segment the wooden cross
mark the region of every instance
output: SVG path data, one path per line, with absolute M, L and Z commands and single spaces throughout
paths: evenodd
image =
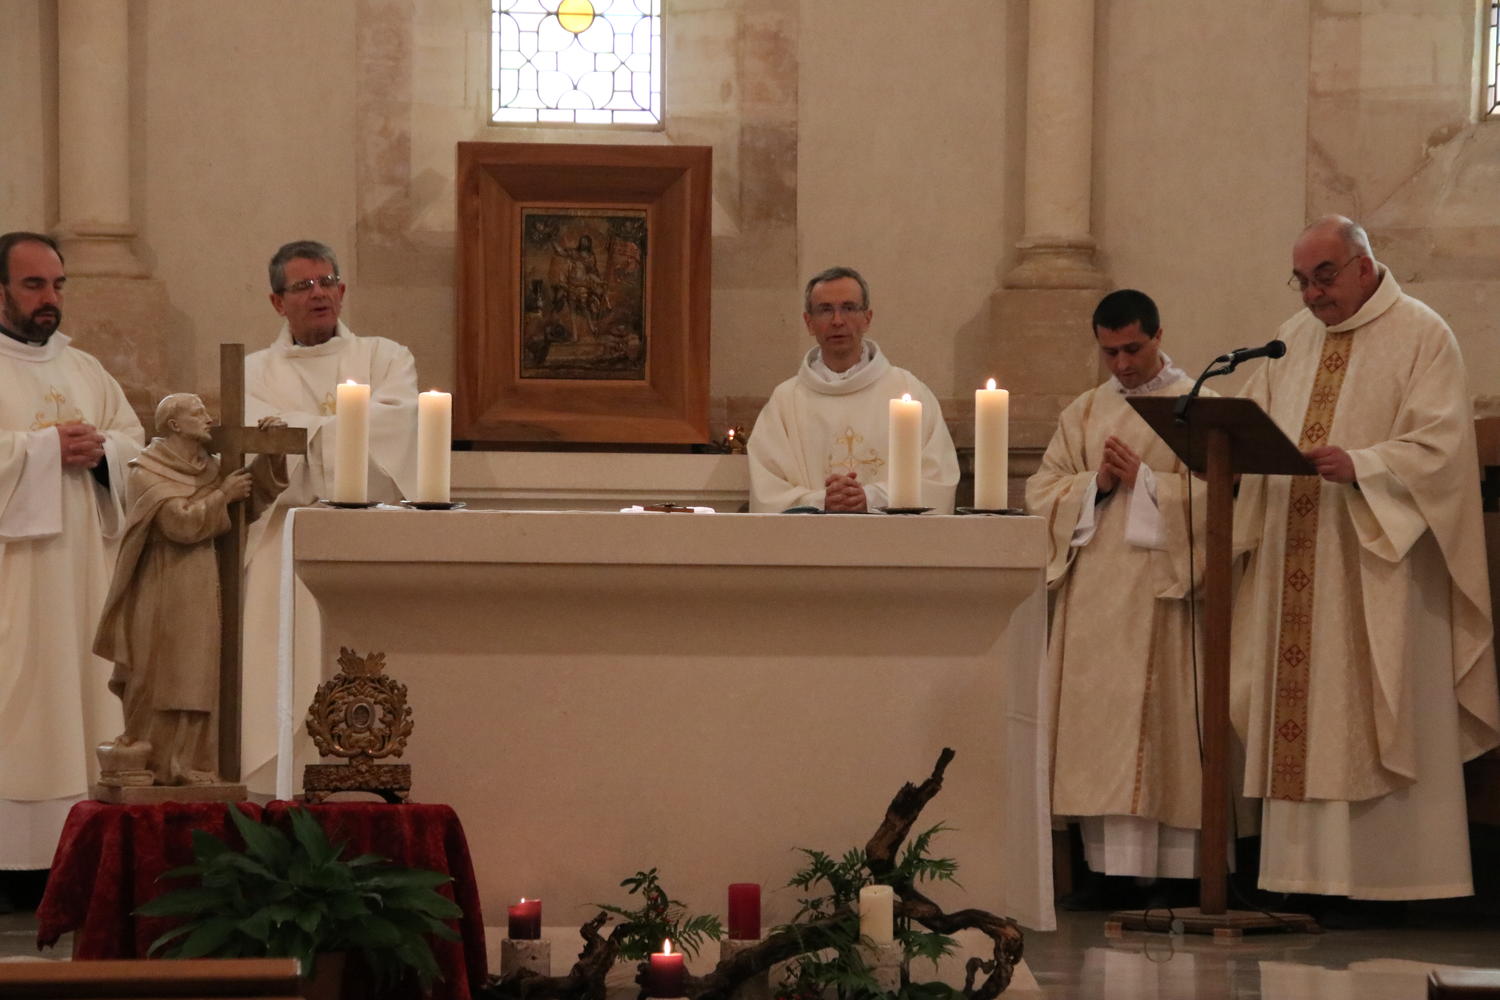
M 216 539 L 221 600 L 219 723 L 219 771 L 222 781 L 237 782 L 241 776 L 241 713 L 243 589 L 246 502 L 229 505 L 231 529 Z M 220 344 L 220 421 L 212 432 L 211 449 L 219 454 L 221 471 L 228 472 L 243 467 L 246 454 L 275 455 L 306 454 L 307 432 L 304 428 L 283 427 L 266 429 L 244 425 L 244 344 Z

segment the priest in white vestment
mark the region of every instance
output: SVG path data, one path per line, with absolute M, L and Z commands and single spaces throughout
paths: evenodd
M 1280 328 L 1288 353 L 1255 371 L 1245 389 L 1316 465 L 1320 477 L 1245 477 L 1236 506 L 1236 550 L 1250 555 L 1234 610 L 1231 718 L 1246 744 L 1245 794 L 1263 799 L 1260 887 L 1271 890 L 1385 900 L 1449 897 L 1472 893 L 1462 763 L 1500 742 L 1500 715 L 1469 387 L 1456 339 L 1439 315 L 1402 291 L 1394 274 L 1374 259 L 1364 230 L 1348 219 L 1328 216 L 1309 227 L 1293 246 L 1293 280 L 1306 307 Z
M 1201 576 L 1189 563 L 1189 515 L 1201 548 L 1207 495 L 1172 451 L 1128 404 L 1129 397 L 1185 394 L 1193 383 L 1160 349 L 1162 336 L 1157 307 L 1146 294 L 1126 288 L 1104 296 L 1092 316 L 1094 335 L 1111 379 L 1070 402 L 1026 491 L 1028 512 L 1047 519 L 1049 535 L 1048 585 L 1058 590 L 1048 647 L 1054 710 L 1053 813 L 1079 820 L 1089 870 L 1113 876 L 1191 878 L 1196 875 L 1201 784 L 1190 602 Z
M 383 337 L 358 337 L 339 319 L 345 290 L 334 251 L 322 243 L 299 241 L 282 246 L 270 261 L 271 304 L 285 321 L 271 345 L 246 358 L 246 411 L 248 421 L 274 416 L 309 432 L 306 456 L 288 456 L 288 486 L 268 512 L 251 526 L 247 547 L 242 728 L 242 777 L 252 793 L 268 795 L 278 792 L 278 764 L 281 795 L 301 786 L 301 765 L 318 760 L 302 723 L 322 676 L 317 608 L 304 586 L 295 583 L 294 682 L 290 691 L 280 689 L 278 678 L 279 609 L 284 566 L 283 537 L 288 510 L 330 496 L 336 450 L 335 385 L 350 379 L 370 386 L 368 496 L 371 501 L 398 502 L 415 488 L 417 383 L 414 359 L 407 348 Z M 293 732 L 294 759 L 279 760 L 278 729 L 283 723 Z
M 64 264 L 53 241 L 39 234 L 13 233 L 0 236 L 0 869 L 47 869 L 69 808 L 88 794 L 98 775 L 94 747 L 118 734 L 123 720 L 118 699 L 107 690 L 111 664 L 91 654 L 93 634 L 110 582 L 117 540 L 123 525 L 127 464 L 143 444 L 143 429 L 120 387 L 95 358 L 71 346 L 60 328 Z
M 798 373 L 777 387 L 757 420 L 748 445 L 752 512 L 778 512 L 799 506 L 834 512 L 861 512 L 887 506 L 889 401 L 905 394 L 922 403 L 921 505 L 951 514 L 959 475 L 956 453 L 934 393 L 909 371 L 892 365 L 874 342 L 864 336 L 873 318 L 867 282 L 853 268 L 833 267 L 813 277 L 806 286 L 804 323 L 818 344 L 805 355 Z

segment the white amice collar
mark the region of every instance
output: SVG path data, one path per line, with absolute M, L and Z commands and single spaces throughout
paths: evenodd
M 55 332 L 44 344 L 32 344 L 16 340 L 8 336 L 0 336 L 0 355 L 24 362 L 39 363 L 50 361 L 58 357 L 70 343 L 70 338 L 59 332 Z
M 802 384 L 816 392 L 827 395 L 844 395 L 858 391 L 878 381 L 891 367 L 875 341 L 865 338 L 864 343 L 864 357 L 844 373 L 834 373 L 822 362 L 820 348 L 812 348 L 804 357 L 799 369 L 798 377 Z
M 1126 396 L 1148 395 L 1156 393 L 1180 380 L 1187 377 L 1186 373 L 1176 366 L 1165 352 L 1159 352 L 1163 364 L 1159 372 L 1149 380 L 1133 388 L 1125 388 L 1115 376 L 1111 376 L 1110 383 L 1115 390 Z
M 283 323 L 272 346 L 289 358 L 305 358 L 325 356 L 337 353 L 345 349 L 355 337 L 341 319 L 333 336 L 322 344 L 309 346 L 298 345 L 292 340 L 287 323 Z
M 1341 333 L 1356 329 L 1378 318 L 1399 300 L 1402 294 L 1401 288 L 1394 276 L 1385 265 L 1376 263 L 1377 271 L 1381 277 L 1381 281 L 1372 295 L 1355 314 L 1341 323 L 1326 328 L 1328 333 Z

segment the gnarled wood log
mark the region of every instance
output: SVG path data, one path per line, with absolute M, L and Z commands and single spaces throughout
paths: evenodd
M 936 933 L 951 934 L 964 929 L 978 929 L 994 941 L 993 957 L 987 961 L 971 957 L 967 967 L 964 993 L 973 1000 L 990 1000 L 1009 986 L 1015 964 L 1022 958 L 1022 932 L 1014 920 L 972 908 L 946 913 L 907 881 L 892 883 L 899 900 L 895 911 Z M 569 974 L 556 978 L 522 970 L 489 980 L 476 994 L 478 1000 L 605 1000 L 605 978 L 618 956 L 618 939 L 629 925 L 616 925 L 607 938 L 598 934 L 608 915 L 602 912 L 579 929 L 586 944 Z M 788 927 L 720 962 L 706 977 L 686 976 L 683 992 L 693 1000 L 727 1000 L 739 985 L 783 962 L 832 945 L 831 930 L 840 921 L 836 918 Z M 867 865 L 876 878 L 889 877 L 896 867 L 896 854 L 925 805 L 941 790 L 943 774 L 955 755 L 952 749 L 944 747 L 930 776 L 919 785 L 905 784 L 893 798 L 880 825 L 866 846 Z M 644 989 L 647 963 L 638 966 L 636 980 Z M 987 976 L 976 988 L 978 974 Z

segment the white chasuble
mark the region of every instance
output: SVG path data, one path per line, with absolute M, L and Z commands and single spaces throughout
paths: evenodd
M 98 774 L 94 746 L 119 735 L 122 723 L 120 700 L 106 689 L 112 665 L 90 653 L 94 629 L 110 582 L 117 537 L 122 528 L 127 465 L 143 444 L 143 430 L 118 384 L 93 357 L 70 347 L 68 336 L 55 333 L 45 345 L 35 346 L 0 337 L 0 868 L 41 868 L 49 866 L 66 811 L 62 804 L 86 795 Z M 55 426 L 74 421 L 86 421 L 104 434 L 110 489 L 102 487 L 88 468 L 63 468 Z
M 751 485 L 750 510 L 776 513 L 795 506 L 824 507 L 826 478 L 833 473 L 856 473 L 870 510 L 887 505 L 889 402 L 905 394 L 922 403 L 921 504 L 942 513 L 952 513 L 959 472 L 956 453 L 937 400 L 929 388 L 908 371 L 890 364 L 873 340 L 865 339 L 868 360 L 845 379 L 819 372 L 819 350 L 815 347 L 805 356 L 797 375 L 778 386 L 758 417 L 748 445 Z
M 1350 452 L 1358 485 L 1304 477 L 1245 477 L 1236 505 L 1235 548 L 1250 557 L 1236 598 L 1232 660 L 1232 720 L 1246 744 L 1245 794 L 1264 799 L 1261 885 L 1269 889 L 1393 899 L 1462 895 L 1471 892 L 1461 762 L 1500 742 L 1500 721 L 1469 390 L 1459 349 L 1448 326 L 1426 306 L 1404 294 L 1385 268 L 1377 291 L 1351 319 L 1329 329 L 1304 309 L 1281 328 L 1288 354 L 1255 371 L 1245 389 L 1303 449 L 1330 444 Z
M 331 491 L 337 429 L 334 411 L 335 385 L 350 379 L 371 387 L 369 439 L 369 499 L 392 503 L 408 497 L 415 488 L 417 383 L 414 359 L 407 348 L 383 337 L 357 337 L 341 322 L 336 336 L 319 346 L 295 346 L 284 323 L 272 345 L 246 358 L 246 419 L 250 424 L 269 414 L 308 431 L 308 455 L 287 457 L 288 486 L 269 511 L 251 525 L 247 544 L 242 719 L 242 778 L 253 793 L 270 795 L 276 791 L 278 722 L 288 722 L 297 736 L 294 762 L 281 762 L 300 787 L 300 765 L 318 758 L 301 724 L 322 676 L 317 606 L 302 583 L 295 583 L 294 681 L 289 704 L 278 700 L 277 657 L 283 530 L 289 508 L 311 504 Z
M 1054 732 L 1053 813 L 1098 819 L 1084 822 L 1092 869 L 1110 874 L 1185 877 L 1194 874 L 1201 783 L 1188 600 L 1201 574 L 1206 494 L 1172 452 L 1129 405 L 1116 380 L 1078 396 L 1064 411 L 1037 473 L 1027 481 L 1027 510 L 1049 522 L 1048 584 L 1058 590 L 1049 645 Z M 1143 459 L 1134 489 L 1122 484 L 1104 499 L 1097 495 L 1096 478 L 1108 436 L 1118 436 Z M 1181 395 L 1192 386 L 1179 372 L 1148 391 L 1150 395 Z M 1191 489 L 1200 573 L 1191 572 L 1188 560 L 1189 494 Z

